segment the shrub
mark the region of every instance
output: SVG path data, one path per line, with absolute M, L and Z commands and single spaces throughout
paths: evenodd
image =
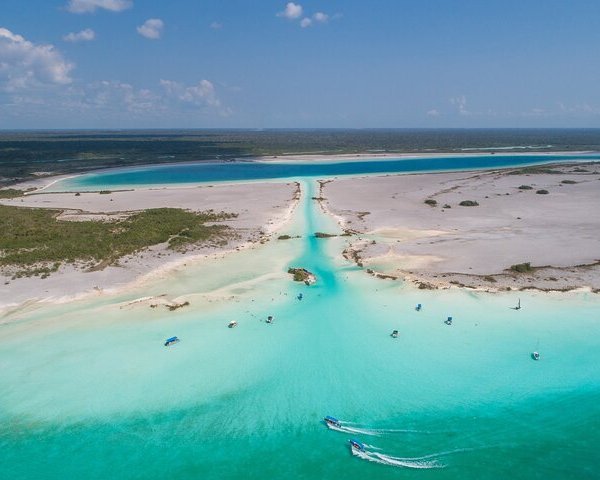
M 437 205 L 437 201 L 433 199 L 427 199 L 423 202 L 426 204 L 432 206 L 432 207 Z
M 536 194 L 541 194 L 546 195 L 544 194 L 549 194 L 549 191 L 544 189 L 541 189 L 536 191 Z
M 280 235 L 278 238 L 278 240 L 287 240 L 293 238 L 289 235 L 285 234 L 286 235 Z
M 522 185 L 518 187 L 518 189 L 523 190 L 531 190 L 534 188 L 528 185 Z
M 573 180 L 571 180 L 565 179 L 567 180 L 562 180 L 561 183 L 564 184 L 574 184 L 579 183 Z
M 110 194 L 113 192 L 109 190 L 102 190 L 98 192 L 100 193 L 98 194 Z
M 475 206 L 479 206 L 478 202 L 476 201 L 468 200 L 464 200 L 459 203 L 460 206 L 470 207 Z
M 451 207 L 451 205 L 447 204 L 446 204 L 442 207 L 445 209 L 450 209 Z
M 533 266 L 532 268 L 530 262 L 524 262 L 526 263 L 517 264 L 510 266 L 510 270 L 520 273 L 524 273 L 533 271 Z

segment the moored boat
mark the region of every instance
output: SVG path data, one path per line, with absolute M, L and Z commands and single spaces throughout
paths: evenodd
M 324 419 L 325 422 L 328 427 L 340 427 L 341 425 L 340 421 L 334 417 L 330 416 L 326 416 Z
M 531 354 L 532 359 L 537 361 L 538 360 L 540 359 L 540 356 L 539 352 L 535 351 Z
M 181 340 L 177 337 L 175 336 L 169 338 L 165 341 L 164 346 L 170 346 L 180 341 Z
M 446 318 L 448 319 L 443 322 L 447 325 L 452 325 L 452 321 L 453 321 L 452 317 L 448 317 Z
M 272 316 L 268 316 L 266 322 L 267 323 L 273 323 L 274 319 L 274 317 Z
M 420 303 L 416 305 L 415 309 L 416 311 L 420 311 L 422 308 L 422 303 L 421 305 Z
M 392 334 L 391 332 L 391 337 L 393 338 L 397 338 L 399 334 L 398 330 L 393 330 Z
M 229 328 L 233 328 L 237 326 L 238 324 L 238 322 L 234 320 L 234 321 L 229 322 L 228 327 Z

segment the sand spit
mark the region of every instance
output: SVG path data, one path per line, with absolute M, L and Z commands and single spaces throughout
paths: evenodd
M 0 273 L 0 313 L 10 311 L 21 305 L 42 302 L 62 303 L 90 295 L 101 295 L 135 287 L 161 276 L 167 275 L 188 264 L 249 247 L 257 243 L 264 243 L 290 219 L 299 198 L 299 185 L 295 183 L 253 183 L 249 184 L 203 186 L 197 187 L 171 187 L 122 191 L 109 194 L 87 193 L 51 193 L 1 200 L 1 204 L 25 207 L 50 208 L 64 210 L 60 217 L 65 220 L 104 220 L 127 215 L 131 212 L 151 208 L 164 207 L 181 208 L 197 211 L 213 210 L 237 213 L 238 217 L 220 223 L 231 226 L 235 234 L 227 245 L 199 245 L 183 253 L 168 250 L 166 245 L 155 245 L 138 254 L 125 257 L 119 260 L 118 264 L 94 271 L 87 271 L 72 265 L 65 265 L 47 278 L 27 277 L 13 279 L 9 272 Z
M 468 287 L 490 291 L 512 289 L 535 289 L 553 291 L 565 291 L 582 288 L 600 292 L 600 217 L 595 214 L 600 204 L 600 162 L 589 162 L 491 171 L 393 175 L 322 181 L 319 198 L 322 208 L 334 214 L 343 229 L 355 233 L 344 254 L 374 274 L 409 279 L 424 288 Z M 511 269 L 512 265 L 530 263 L 531 270 L 520 273 Z M 477 206 L 460 206 L 463 201 L 474 201 Z

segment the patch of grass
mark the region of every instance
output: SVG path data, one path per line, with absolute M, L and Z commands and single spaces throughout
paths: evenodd
M 479 206 L 478 202 L 476 201 L 468 200 L 464 200 L 459 203 L 460 206 L 470 207 L 475 206 Z
M 4 199 L 15 198 L 23 196 L 25 192 L 24 190 L 10 188 L 8 189 L 1 189 L 0 192 L 0 198 Z
M 437 201 L 433 199 L 426 199 L 424 202 L 424 203 L 433 207 L 437 205 Z
M 544 189 L 541 189 L 536 191 L 536 194 L 543 194 L 541 195 L 549 194 L 549 191 Z
M 4 225 L 0 232 L 0 267 L 11 267 L 19 273 L 32 274 L 47 268 L 51 263 L 53 272 L 63 263 L 109 264 L 124 256 L 138 252 L 152 245 L 168 242 L 168 248 L 178 250 L 197 243 L 222 239 L 226 237 L 228 227 L 221 225 L 206 225 L 207 222 L 215 222 L 236 216 L 231 214 L 208 212 L 198 213 L 172 208 L 149 209 L 132 215 L 127 218 L 110 222 L 88 221 L 61 221 L 56 218 L 62 211 L 56 210 L 0 206 L 0 225 Z
M 524 262 L 526 263 L 516 264 L 511 266 L 509 270 L 520 273 L 525 273 L 533 271 L 533 266 L 532 268 L 530 262 Z
M 535 166 L 530 167 L 526 167 L 510 171 L 507 175 L 514 175 L 535 174 L 558 174 L 563 172 L 551 168 Z

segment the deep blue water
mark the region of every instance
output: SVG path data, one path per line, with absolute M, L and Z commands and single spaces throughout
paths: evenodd
M 363 161 L 329 162 L 234 162 L 218 163 L 174 164 L 147 167 L 110 170 L 87 174 L 58 183 L 55 189 L 61 189 L 95 187 L 108 188 L 121 186 L 150 185 L 172 183 L 189 183 L 311 177 L 327 177 L 341 175 L 374 174 L 381 173 L 404 173 L 426 171 L 444 171 L 519 166 L 544 163 L 583 160 L 599 160 L 600 155 L 581 154 L 579 155 L 489 155 L 467 156 L 427 157 L 385 160 L 377 159 L 367 159 Z

